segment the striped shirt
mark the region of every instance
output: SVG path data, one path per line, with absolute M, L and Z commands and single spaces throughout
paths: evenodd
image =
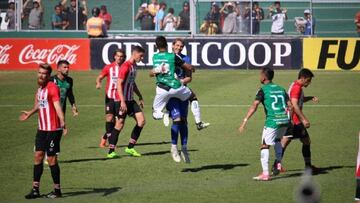
M 117 91 L 117 85 L 120 69 L 119 65 L 115 62 L 105 66 L 102 71 L 101 75 L 104 77 L 107 77 L 106 87 L 105 92 L 106 90 L 106 96 L 110 99 L 114 99 L 115 101 L 119 101 L 120 99 L 120 98 Z
M 122 89 L 125 101 L 130 101 L 134 100 L 133 95 L 135 83 L 136 73 L 136 65 L 135 63 L 131 63 L 128 59 L 128 61 L 124 62 L 121 67 L 120 74 L 119 78 L 120 78 L 123 80 L 122 85 Z
M 55 109 L 54 102 L 59 101 L 60 101 L 60 92 L 58 87 L 52 82 L 48 82 L 48 84 L 44 87 L 40 87 L 37 92 L 36 94 L 36 98 L 38 103 L 38 129 L 42 131 L 53 131 L 60 130 L 60 121 L 57 114 Z

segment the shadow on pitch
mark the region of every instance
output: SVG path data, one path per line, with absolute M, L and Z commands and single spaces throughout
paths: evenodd
M 158 145 L 171 144 L 171 142 L 167 142 L 163 141 L 161 142 L 157 142 L 141 143 L 137 143 L 136 146 L 143 146 L 154 145 Z M 100 147 L 97 146 L 90 146 L 86 148 L 90 149 L 96 149 Z M 118 147 L 125 147 L 129 146 L 127 144 L 125 145 L 126 144 L 117 146 Z
M 198 172 L 206 170 L 231 170 L 237 167 L 245 167 L 249 165 L 250 164 L 213 164 L 215 165 L 210 165 L 202 166 L 198 168 L 185 168 L 180 172 Z
M 123 188 L 120 187 L 113 187 L 109 188 L 62 188 L 65 189 L 80 189 L 80 191 L 70 192 L 68 192 L 62 193 L 63 197 L 69 197 L 82 195 L 95 194 L 102 194 L 103 197 L 110 195 L 119 191 Z
M 83 159 L 79 159 L 65 160 L 60 160 L 59 163 L 74 163 L 83 162 L 98 161 L 102 161 L 111 160 L 111 159 L 105 158 L 87 158 Z M 113 158 L 113 159 L 117 159 L 118 158 Z
M 142 153 L 142 156 L 154 156 L 168 154 L 170 153 L 170 150 L 166 150 L 164 151 L 150 152 L 146 153 Z M 196 149 L 192 149 L 194 150 L 187 150 L 190 152 L 195 152 L 199 150 Z
M 355 168 L 355 166 L 331 166 L 327 167 L 320 167 L 318 171 L 313 173 L 312 175 L 314 176 L 318 175 L 327 174 L 331 171 L 346 168 Z M 295 172 L 297 173 L 292 173 L 286 174 L 279 176 L 273 178 L 273 180 L 275 179 L 288 178 L 299 177 L 303 175 L 304 169 L 293 169 L 291 170 L 287 170 L 287 172 Z

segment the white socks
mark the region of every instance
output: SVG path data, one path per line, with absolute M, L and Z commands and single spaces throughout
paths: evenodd
M 196 100 L 195 100 L 191 102 L 191 110 L 194 116 L 195 120 L 196 123 L 200 123 L 201 121 L 201 115 L 200 111 L 199 102 Z
M 269 173 L 268 165 L 269 159 L 269 149 L 261 149 L 261 163 L 263 171 L 263 174 L 268 175 Z

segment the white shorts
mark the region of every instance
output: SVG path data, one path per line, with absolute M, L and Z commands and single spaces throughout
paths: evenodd
M 170 98 L 177 98 L 183 101 L 185 101 L 189 99 L 192 94 L 191 90 L 187 87 L 186 86 L 182 86 L 177 89 L 172 88 L 168 91 L 162 88 L 158 87 L 156 87 L 156 93 L 153 104 L 153 118 L 159 120 L 157 119 L 162 119 L 163 115 L 162 111 L 165 107 Z
M 275 142 L 276 138 L 282 139 L 281 138 L 285 135 L 287 128 L 288 127 L 281 127 L 276 129 L 267 127 L 264 127 L 262 135 L 262 144 L 271 145 L 275 145 Z

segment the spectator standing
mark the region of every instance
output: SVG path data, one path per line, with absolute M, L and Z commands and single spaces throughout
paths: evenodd
M 84 30 L 85 28 L 87 17 L 87 11 L 86 0 L 81 0 L 83 7 L 77 7 L 76 2 L 76 0 L 70 0 L 70 6 L 66 6 L 67 0 L 62 0 L 62 2 L 61 3 L 64 8 L 64 12 L 67 16 L 69 22 L 69 26 L 66 28 L 69 30 L 76 30 L 76 19 L 77 9 L 78 11 L 78 24 L 77 28 L 80 30 Z
M 355 16 L 354 20 L 354 24 L 355 23 L 358 35 L 360 38 L 360 11 L 358 11 Z
M 107 12 L 107 7 L 104 5 L 102 5 L 100 9 L 100 13 L 99 17 L 103 19 L 104 20 L 107 27 L 107 30 L 110 30 L 110 26 L 112 22 L 112 18 L 111 14 Z
M 41 2 L 41 0 L 33 0 L 33 6 L 31 10 L 30 11 L 28 18 L 28 28 L 32 30 L 40 29 L 41 27 L 43 12 L 43 8 Z M 28 5 L 31 0 L 26 0 L 23 6 L 23 14 L 22 16 L 23 20 L 26 16 L 26 12 L 25 9 L 26 9 Z
M 220 9 L 217 3 L 216 2 L 212 2 L 211 7 L 211 9 L 207 14 L 204 20 L 205 21 L 207 20 L 212 23 L 215 23 L 218 30 L 220 23 Z
M 107 28 L 105 22 L 102 18 L 99 17 L 100 11 L 101 10 L 97 7 L 96 7 L 92 9 L 92 13 L 93 17 L 92 17 L 87 20 L 87 24 L 86 24 L 88 36 L 89 38 L 106 37 L 107 35 Z
M 60 5 L 56 5 L 55 8 L 55 12 L 52 16 L 52 29 L 55 30 L 62 30 L 67 28 L 69 23 L 65 17 L 64 13 L 62 11 L 62 6 Z
M 306 22 L 304 29 L 304 33 L 302 34 L 310 36 L 314 34 L 315 32 L 315 25 L 316 21 L 314 17 L 311 15 L 311 11 L 309 9 L 305 9 L 307 10 L 304 10 L 304 18 Z
M 160 6 L 157 0 L 153 0 L 151 1 L 152 3 L 148 5 L 148 10 L 150 14 L 154 17 L 155 17 L 157 12 L 159 11 L 160 7 Z
M 165 14 L 165 10 L 167 6 L 166 3 L 162 2 L 160 4 L 160 8 L 158 12 L 156 14 L 154 19 L 155 23 L 155 31 L 159 31 L 163 29 L 163 21 Z
M 15 28 L 15 1 L 13 0 L 9 0 L 8 3 L 8 8 L 6 14 L 5 21 L 8 21 L 8 25 L 7 29 L 10 30 L 14 30 Z
M 218 33 L 218 27 L 216 23 L 212 21 L 210 17 L 208 16 L 206 17 L 205 17 L 204 21 L 200 28 L 200 33 L 206 34 L 209 35 L 213 35 L 217 33 Z
M 164 31 L 166 31 L 170 32 L 175 31 L 175 28 L 177 24 L 177 19 L 174 15 L 174 10 L 173 8 L 169 8 L 168 10 L 168 14 L 165 17 L 163 21 L 164 25 Z
M 141 25 L 141 30 L 154 30 L 154 19 L 152 15 L 150 13 L 147 7 L 147 3 L 143 3 L 140 8 L 139 8 L 137 13 L 135 17 L 135 20 L 139 20 Z
M 235 33 L 238 31 L 237 22 L 237 18 L 240 14 L 240 13 L 238 9 L 235 5 L 234 3 L 230 2 L 226 3 L 225 3 L 223 7 L 220 9 L 220 13 L 222 13 L 225 15 L 224 24 L 222 31 L 222 33 L 226 34 Z
M 179 14 L 178 26 L 177 29 L 180 30 L 190 30 L 190 13 L 189 2 L 187 1 L 186 0 L 183 4 L 183 9 Z
M 249 30 L 249 34 L 255 34 L 255 35 L 260 33 L 260 21 L 264 19 L 264 13 L 262 8 L 260 7 L 259 6 L 258 2 L 253 2 L 253 4 L 252 9 L 247 9 L 246 14 L 245 13 L 246 18 L 249 18 L 248 25 Z
M 282 9 L 279 1 L 275 1 L 277 2 L 274 2 L 274 7 L 272 4 L 269 8 L 269 17 L 272 19 L 271 34 L 276 35 L 283 35 L 284 33 L 284 21 L 288 19 L 287 14 L 287 10 L 286 8 Z

